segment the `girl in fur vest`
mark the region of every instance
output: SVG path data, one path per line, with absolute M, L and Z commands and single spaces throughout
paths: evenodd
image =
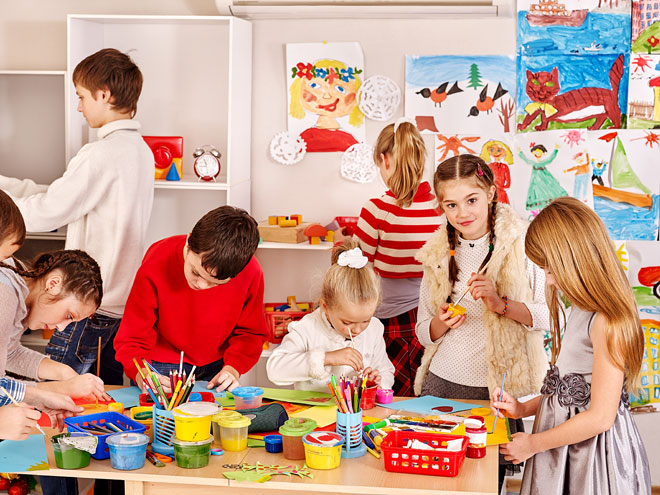
M 394 381 L 394 367 L 387 356 L 383 334 L 383 324 L 373 316 L 381 297 L 379 280 L 358 245 L 358 240 L 349 239 L 332 250 L 332 264 L 325 275 L 321 292 L 320 307 L 300 320 L 289 324 L 288 333 L 269 359 L 267 365 L 268 378 L 274 383 L 281 386 L 293 384 L 296 390 L 327 391 L 331 375 L 352 377 L 361 372 L 365 373 L 370 381 L 374 381 L 382 388 L 391 388 Z
M 508 204 L 498 203 L 493 172 L 481 158 L 467 154 L 446 159 L 437 167 L 434 177 L 434 188 L 440 206 L 447 218 L 446 227 L 441 227 L 418 253 L 417 258 L 424 266 L 416 333 L 425 350 L 415 381 L 415 392 L 444 398 L 489 400 L 489 390 L 497 387 L 506 371 L 506 390 L 516 397 L 537 393 L 547 368 L 547 360 L 543 346 L 543 331 L 549 329 L 549 315 L 545 300 L 545 277 L 543 271 L 526 258 L 524 248 L 525 224 Z M 469 289 L 460 303 L 466 310 L 465 314 L 452 315 L 448 303 L 456 301 Z M 509 423 L 512 431 L 522 430 L 522 421 L 517 424 Z

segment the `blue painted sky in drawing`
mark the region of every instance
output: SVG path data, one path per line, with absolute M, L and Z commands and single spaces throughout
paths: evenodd
M 463 81 L 469 79 L 469 67 L 475 62 L 478 66 L 482 79 L 495 82 L 501 82 L 503 88 L 513 93 L 515 82 L 515 63 L 513 57 L 496 55 L 488 56 L 455 56 L 451 55 L 431 56 L 414 56 L 408 55 L 406 59 L 406 74 L 405 78 L 406 84 L 419 87 L 435 87 L 444 82 Z
M 641 240 L 656 240 L 658 233 L 658 216 L 660 200 L 660 196 L 653 194 L 653 203 L 651 208 L 638 207 L 625 203 L 618 203 L 608 199 L 594 196 L 594 210 L 604 222 L 612 239 Z
M 559 54 L 529 57 L 521 55 L 518 59 L 517 110 L 518 115 L 523 113 L 526 105 L 531 102 L 525 91 L 527 80 L 526 70 L 528 69 L 532 72 L 546 71 L 550 72 L 554 66 L 558 68 L 560 88 L 559 94 L 582 87 L 593 87 L 610 88 L 609 72 L 618 55 L 565 55 Z M 624 71 L 619 88 L 619 105 L 622 113 L 626 113 L 627 109 L 629 54 L 625 53 Z
M 579 27 L 561 26 L 530 26 L 526 18 L 527 11 L 518 11 L 518 24 L 517 41 L 518 53 L 532 55 L 563 53 L 573 53 L 586 54 L 594 52 L 585 51 L 584 47 L 590 47 L 592 42 L 600 44 L 602 48 L 596 53 L 607 54 L 629 52 L 631 48 L 631 14 L 606 14 L 589 12 L 583 24 Z M 535 49 L 536 45 L 540 49 Z

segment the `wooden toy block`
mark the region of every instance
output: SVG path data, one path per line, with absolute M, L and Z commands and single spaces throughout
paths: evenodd
M 303 231 L 312 223 L 302 223 L 296 226 L 283 228 L 278 225 L 269 225 L 268 221 L 259 222 L 258 227 L 261 239 L 265 242 L 299 243 L 308 240 Z
M 278 216 L 278 225 L 282 224 L 280 223 L 289 219 L 288 218 L 287 216 Z
M 294 227 L 298 225 L 295 219 L 291 219 L 287 220 L 283 220 L 279 221 L 279 226 L 282 227 Z
M 310 224 L 304 231 L 304 235 L 309 238 L 309 243 L 313 245 L 319 245 L 321 241 L 321 237 L 325 237 L 328 233 L 328 232 L 324 227 L 319 224 Z
M 296 220 L 297 224 L 303 223 L 302 222 L 302 215 L 298 214 L 294 214 L 296 215 L 290 215 L 290 219 L 292 219 Z
M 329 230 L 326 235 L 325 237 L 325 241 L 330 242 L 334 242 L 334 231 L 330 230 Z
M 268 219 L 268 224 L 271 225 L 277 225 L 278 223 L 278 217 L 276 216 L 269 216 Z

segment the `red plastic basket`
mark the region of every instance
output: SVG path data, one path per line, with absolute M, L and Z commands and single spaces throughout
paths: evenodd
M 265 308 L 282 306 L 288 304 L 280 302 L 281 303 L 266 303 L 264 306 L 265 316 L 270 332 L 270 342 L 276 343 L 280 343 L 288 331 L 288 324 L 293 321 L 297 321 L 313 311 L 313 303 L 309 302 L 307 303 L 310 309 L 307 311 L 266 311 Z M 296 304 L 306 304 L 304 302 Z
M 406 473 L 432 475 L 453 477 L 457 475 L 465 458 L 468 444 L 468 438 L 464 436 L 449 435 L 433 433 L 426 433 L 407 431 L 392 431 L 386 436 L 381 445 L 384 456 L 385 469 L 388 471 Z M 409 440 L 418 440 L 435 448 L 446 446 L 447 440 L 455 440 L 459 438 L 463 438 L 462 449 L 456 452 L 413 449 L 404 447 Z

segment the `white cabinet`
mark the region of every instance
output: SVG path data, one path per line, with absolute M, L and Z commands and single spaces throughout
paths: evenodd
M 231 17 L 69 15 L 67 57 L 69 75 L 83 58 L 103 48 L 112 47 L 129 54 L 143 73 L 144 83 L 135 118 L 142 124 L 142 135 L 184 136 L 183 179 L 177 182 L 157 181 L 154 197 L 154 206 L 147 239 L 148 244 L 168 236 L 190 232 L 195 222 L 207 211 L 223 204 L 230 204 L 250 211 L 250 169 L 252 58 L 252 25 L 247 21 Z M 77 112 L 77 99 L 73 85 L 67 87 L 66 104 L 66 118 L 68 134 L 67 157 L 71 159 L 84 144 L 96 139 L 96 130 L 90 130 L 81 114 Z M 199 182 L 193 172 L 193 151 L 201 145 L 214 145 L 222 154 L 221 160 L 222 170 L 216 182 Z

